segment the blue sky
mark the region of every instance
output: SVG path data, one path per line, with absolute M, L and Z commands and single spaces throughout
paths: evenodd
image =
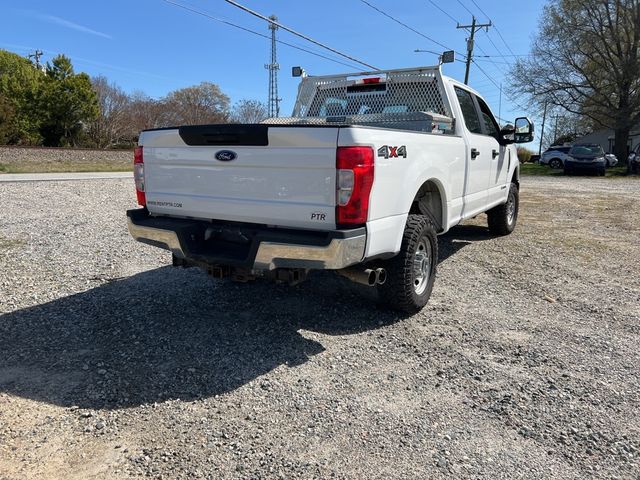
M 177 7 L 162 0 L 111 0 L 107 2 L 25 0 L 3 8 L 3 27 L 0 33 L 0 47 L 25 56 L 36 48 L 45 52 L 44 62 L 60 52 L 71 58 L 77 71 L 84 71 L 91 75 L 104 75 L 127 91 L 141 90 L 155 98 L 163 96 L 172 90 L 206 81 L 217 83 L 233 102 L 243 98 L 267 100 L 268 74 L 263 65 L 269 62 L 270 44 L 268 40 Z M 527 54 L 545 2 L 538 0 L 518 3 L 483 0 L 461 0 L 435 1 L 441 10 L 428 0 L 366 0 L 371 4 L 391 15 L 423 35 L 461 53 L 466 51 L 466 31 L 456 29 L 455 21 L 470 24 L 472 12 L 482 24 L 491 19 L 497 27 L 476 35 L 476 54 L 496 56 L 491 58 L 478 57 L 471 69 L 470 84 L 483 94 L 498 115 L 500 95 L 498 85 L 507 85 L 506 75 L 514 54 Z M 277 14 L 281 23 L 379 68 L 403 68 L 437 63 L 436 54 L 414 53 L 415 48 L 441 52 L 442 47 L 379 13 L 360 0 L 326 0 L 319 2 L 288 0 L 271 1 L 239 0 L 244 5 L 266 15 Z M 290 76 L 290 67 L 301 64 L 312 76 L 358 70 L 365 67 L 352 68 L 278 44 L 279 80 L 282 113 L 287 115 L 293 107 L 298 80 Z M 266 23 L 221 0 L 171 0 L 264 34 L 269 34 Z M 279 39 L 334 58 L 338 57 L 280 29 Z M 503 93 L 501 116 L 509 120 L 524 112 Z M 444 73 L 460 80 L 464 79 L 464 63 L 457 62 L 444 67 Z

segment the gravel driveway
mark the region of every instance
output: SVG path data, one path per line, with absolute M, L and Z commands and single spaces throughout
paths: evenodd
M 126 231 L 124 211 L 135 204 L 131 180 L 109 180 L 0 184 L 0 479 L 175 478 L 505 478 L 640 478 L 640 182 L 634 179 L 552 178 L 524 177 L 519 228 L 509 237 L 491 238 L 482 216 L 440 238 L 441 260 L 431 303 L 419 314 L 406 319 L 376 307 L 374 292 L 325 272 L 294 288 L 260 282 L 242 286 L 211 279 L 196 269 L 172 269 L 168 253 L 132 241 Z

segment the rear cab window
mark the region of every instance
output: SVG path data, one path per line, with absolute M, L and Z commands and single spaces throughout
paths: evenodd
M 480 108 L 482 119 L 484 124 L 485 134 L 493 137 L 497 139 L 499 135 L 500 130 L 498 124 L 493 115 L 490 109 L 486 103 L 480 98 L 476 97 Z
M 456 86 L 455 90 L 467 130 L 472 133 L 479 134 L 483 134 L 481 125 L 472 95 L 471 93 Z

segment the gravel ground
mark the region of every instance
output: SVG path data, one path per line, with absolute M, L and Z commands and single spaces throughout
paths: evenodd
M 419 314 L 405 319 L 375 306 L 374 292 L 323 272 L 294 288 L 259 282 L 245 286 L 216 281 L 195 269 L 173 269 L 168 253 L 131 241 L 125 228 L 124 211 L 135 205 L 131 180 L 0 184 L 0 470 L 0 479 L 172 478 L 533 478 L 640 478 L 640 261 L 640 208 L 638 179 L 523 178 L 520 225 L 510 237 L 492 238 L 486 231 L 484 215 L 440 238 L 441 260 L 431 303 Z

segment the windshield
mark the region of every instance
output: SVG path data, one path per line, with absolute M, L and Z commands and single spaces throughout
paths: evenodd
M 570 155 L 593 155 L 591 156 L 600 155 L 604 155 L 603 148 L 599 145 L 580 145 L 572 147 L 570 151 Z

